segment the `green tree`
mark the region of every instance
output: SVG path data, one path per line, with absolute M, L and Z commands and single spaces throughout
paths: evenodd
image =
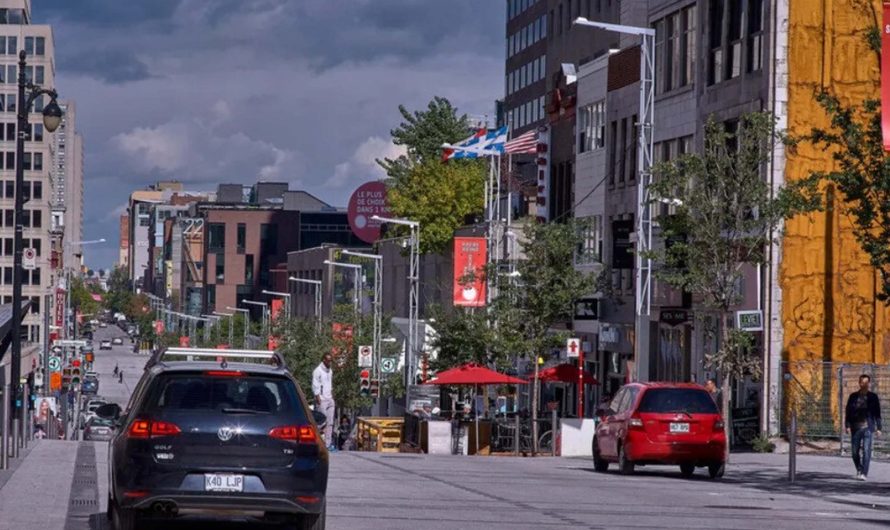
M 123 267 L 117 266 L 110 272 L 108 283 L 108 292 L 105 299 L 106 307 L 113 312 L 123 312 L 128 305 L 133 294 L 130 288 L 127 272 Z
M 479 160 L 454 160 L 445 164 L 441 162 L 442 143 L 454 143 L 466 138 L 470 132 L 467 115 L 458 115 L 456 108 L 445 98 L 434 97 L 425 110 L 410 112 L 403 106 L 398 107 L 404 121 L 391 132 L 394 144 L 404 146 L 407 152 L 398 158 L 377 160 L 390 176 L 388 198 L 394 215 L 420 222 L 421 228 L 420 247 L 422 253 L 443 251 L 451 240 L 454 231 L 483 210 L 486 162 Z
M 783 221 L 800 213 L 818 209 L 821 203 L 815 179 L 805 179 L 774 191 L 763 177 L 763 171 L 777 142 L 785 142 L 785 136 L 775 130 L 774 118 L 767 112 L 755 112 L 742 117 L 736 132 L 728 131 L 724 124 L 710 119 L 706 125 L 703 152 L 684 155 L 655 168 L 656 179 L 651 189 L 654 208 L 664 201 L 674 205 L 675 212 L 657 218 L 666 244 L 652 255 L 661 266 L 656 275 L 668 284 L 701 297 L 705 306 L 721 313 L 720 349 L 705 360 L 722 374 L 723 417 L 729 417 L 731 379 L 748 375 L 759 376 L 760 358 L 752 352 L 750 335 L 731 327 L 733 309 L 744 300 L 739 287 L 745 265 L 766 264 L 766 248 L 778 237 L 778 229 Z M 726 422 L 727 437 L 730 425 Z
M 593 294 L 597 284 L 597 274 L 576 269 L 574 265 L 576 252 L 583 242 L 583 226 L 577 222 L 541 224 L 530 222 L 524 225 L 523 237 L 519 242 L 526 259 L 517 262 L 517 277 L 510 280 L 501 277 L 499 291 L 492 304 L 492 314 L 497 338 L 491 347 L 501 355 L 526 355 L 534 365 L 533 403 L 538 403 L 540 389 L 538 356 L 549 349 L 564 346 L 566 333 L 553 332 L 555 326 L 572 320 L 576 303 L 580 298 Z M 537 422 L 533 421 L 533 441 L 537 447 Z M 537 420 L 537 406 L 532 407 L 533 420 Z
M 890 304 L 890 157 L 883 148 L 880 100 L 867 98 L 858 106 L 841 103 L 837 97 L 826 92 L 821 92 L 815 97 L 830 119 L 830 126 L 824 129 L 814 128 L 807 139 L 819 147 L 830 151 L 835 164 L 832 170 L 812 172 L 812 177 L 828 182 L 839 191 L 843 199 L 841 208 L 852 218 L 853 233 L 862 250 L 868 255 L 871 265 L 879 271 L 881 278 L 880 291 L 876 296 L 886 304 Z
M 482 211 L 486 173 L 484 162 L 459 160 L 444 164 L 438 161 L 428 161 L 413 167 L 405 176 L 392 180 L 388 192 L 388 200 L 395 216 L 411 219 L 420 223 L 420 252 L 443 252 L 452 240 L 455 230 L 464 225 L 474 215 Z
M 505 364 L 502 359 L 496 359 L 491 356 L 489 349 L 496 339 L 496 335 L 492 329 L 490 315 L 485 309 L 455 307 L 450 313 L 438 308 L 432 312 L 435 323 L 436 335 L 432 342 L 432 346 L 437 350 L 437 358 L 431 362 L 431 369 L 440 371 L 473 362 L 478 364 L 487 365 L 494 364 L 502 368 Z
M 85 315 L 95 315 L 100 307 L 99 303 L 92 297 L 92 293 L 81 278 L 72 277 L 71 282 L 71 305 L 74 310 Z
M 457 110 L 446 98 L 436 96 L 431 100 L 426 109 L 412 112 L 400 105 L 398 110 L 403 120 L 401 124 L 390 132 L 394 144 L 405 147 L 407 153 L 395 159 L 386 158 L 377 161 L 386 171 L 390 177 L 397 180 L 406 176 L 410 169 L 419 164 L 430 161 L 440 160 L 442 151 L 441 146 L 445 143 L 454 143 L 468 137 L 469 121 L 466 115 L 458 115 Z

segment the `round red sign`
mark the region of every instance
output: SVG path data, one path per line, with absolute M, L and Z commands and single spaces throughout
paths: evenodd
M 386 185 L 381 181 L 372 181 L 364 184 L 355 190 L 350 199 L 348 206 L 348 220 L 353 233 L 364 242 L 372 243 L 379 239 L 381 223 L 370 218 L 375 215 L 385 218 L 390 217 L 390 210 L 386 198 Z

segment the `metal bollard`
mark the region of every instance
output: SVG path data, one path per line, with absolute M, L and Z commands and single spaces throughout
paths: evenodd
M 514 417 L 515 423 L 515 427 L 513 444 L 514 446 L 514 455 L 518 456 L 519 452 L 520 438 L 520 419 L 518 414 Z
M 556 445 L 558 422 L 557 410 L 551 410 L 551 452 L 552 456 L 556 456 Z
M 19 419 L 15 418 L 13 421 L 12 438 L 12 452 L 11 456 L 13 459 L 17 459 L 19 455 Z
M 797 419 L 796 412 L 792 411 L 791 418 L 791 423 L 789 433 L 789 481 L 794 484 L 796 477 L 796 456 L 797 434 Z

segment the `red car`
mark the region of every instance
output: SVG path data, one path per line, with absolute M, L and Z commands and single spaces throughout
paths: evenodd
M 632 474 L 636 465 L 679 465 L 682 475 L 689 478 L 697 467 L 707 467 L 711 478 L 720 478 L 724 474 L 726 440 L 723 421 L 716 404 L 709 393 L 701 385 L 682 383 L 632 383 L 621 388 L 603 414 L 591 444 L 595 471 L 603 472 L 607 470 L 610 462 L 617 462 L 621 474 Z

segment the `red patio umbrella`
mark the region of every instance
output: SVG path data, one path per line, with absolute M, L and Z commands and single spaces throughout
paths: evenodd
M 424 383 L 434 385 L 450 385 L 457 386 L 470 385 L 474 387 L 474 394 L 478 394 L 478 386 L 496 384 L 527 384 L 526 381 L 494 371 L 476 363 L 468 363 L 468 364 L 438 373 L 435 378 Z M 476 440 L 476 455 L 479 451 L 479 420 L 478 412 L 475 416 Z
M 470 363 L 465 365 L 440 372 L 432 379 L 423 384 L 442 385 L 451 385 L 455 386 L 468 385 L 514 384 L 527 384 L 527 381 L 494 371 L 476 363 Z
M 575 364 L 565 363 L 564 364 L 556 365 L 540 371 L 538 379 L 544 382 L 552 382 L 577 383 L 579 378 L 579 369 Z M 583 372 L 583 382 L 586 384 L 598 384 L 596 378 L 585 369 Z M 533 380 L 535 376 L 531 375 L 528 380 Z

